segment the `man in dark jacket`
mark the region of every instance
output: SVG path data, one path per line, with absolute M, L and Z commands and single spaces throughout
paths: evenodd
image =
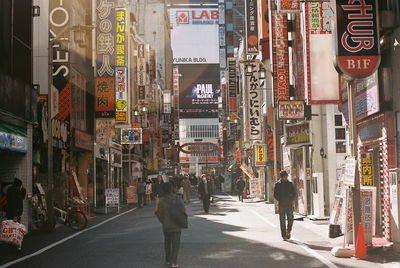
M 211 179 L 210 177 L 203 174 L 201 177 L 200 183 L 199 184 L 198 191 L 200 198 L 203 202 L 203 208 L 206 214 L 207 213 L 208 213 L 210 205 L 210 199 L 213 192 L 212 187 Z
M 173 220 L 170 211 L 171 206 L 172 208 L 177 210 L 184 214 L 186 214 L 185 208 L 182 199 L 177 197 L 172 191 L 172 186 L 170 182 L 165 182 L 162 186 L 164 195 L 161 197 L 159 202 L 156 208 L 156 215 L 161 223 L 163 227 L 165 252 L 166 264 L 171 265 L 171 267 L 178 267 L 177 262 L 178 253 L 180 245 L 181 230 L 182 228 Z
M 238 196 L 240 202 L 241 200 L 243 203 L 243 192 L 245 187 L 245 183 L 242 177 L 239 177 L 239 178 L 236 183 L 236 188 L 238 192 Z
M 12 186 L 8 188 L 7 193 L 7 198 L 6 215 L 7 219 L 16 221 L 21 222 L 21 216 L 23 212 L 23 199 L 24 201 L 26 195 L 26 191 L 24 187 L 22 185 L 22 181 L 17 178 L 15 178 Z
M 140 178 L 138 180 L 137 190 L 138 202 L 138 207 L 140 208 L 144 205 L 146 205 L 145 201 L 146 193 L 146 183 L 144 179 Z
M 280 225 L 282 238 L 285 240 L 290 239 L 291 235 L 291 232 L 293 224 L 293 205 L 295 197 L 295 191 L 293 183 L 288 180 L 288 175 L 286 171 L 280 171 L 280 180 L 275 184 L 274 191 L 274 198 L 278 201 L 279 211 Z M 288 222 L 286 230 L 286 216 Z

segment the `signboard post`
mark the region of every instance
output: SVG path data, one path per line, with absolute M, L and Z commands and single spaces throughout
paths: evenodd
M 377 0 L 365 0 L 361 1 L 345 0 L 335 0 L 335 21 L 334 34 L 336 46 L 334 63 L 337 70 L 347 81 L 347 88 L 349 107 L 349 120 L 350 136 L 352 141 L 351 148 L 351 156 L 357 156 L 357 141 L 358 137 L 357 132 L 354 95 L 354 90 L 352 90 L 350 81 L 356 78 L 362 78 L 372 75 L 378 67 L 380 62 L 380 50 L 377 11 Z M 357 241 L 358 235 L 358 226 L 361 221 L 360 178 L 358 172 L 355 172 L 354 186 L 352 190 L 353 200 L 353 223 L 354 230 L 353 241 Z

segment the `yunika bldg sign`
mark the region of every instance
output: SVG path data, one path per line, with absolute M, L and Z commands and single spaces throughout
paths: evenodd
M 380 62 L 379 43 L 379 36 L 377 14 L 377 4 L 378 0 L 335 0 L 335 15 L 336 13 L 335 24 L 336 54 L 335 65 L 339 72 L 348 78 L 362 78 L 371 75 L 378 67 Z

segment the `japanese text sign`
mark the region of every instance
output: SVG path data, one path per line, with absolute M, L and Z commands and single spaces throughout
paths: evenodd
M 354 78 L 362 78 L 370 75 L 378 68 L 380 61 L 378 20 L 377 17 L 377 10 L 378 0 L 336 0 L 335 11 L 336 16 L 335 21 L 336 56 L 335 63 L 337 70 L 349 79 Z
M 259 52 L 258 45 L 258 19 L 257 4 L 257 0 L 246 0 L 246 50 L 247 54 L 256 54 Z
M 249 140 L 262 140 L 261 127 L 261 121 L 262 117 L 261 112 L 261 93 L 260 88 L 262 88 L 264 81 L 259 78 L 259 70 L 260 68 L 258 62 L 253 62 L 246 66 L 247 71 L 246 76 L 246 89 L 248 97 L 247 98 L 247 109 L 249 132 Z
M 115 103 L 116 112 L 115 116 L 116 122 L 126 122 L 128 119 L 128 108 L 127 87 L 127 68 L 125 67 L 116 67 L 115 77 L 116 91 L 116 105 Z
M 257 144 L 255 145 L 254 146 L 255 150 L 254 155 L 255 153 L 255 165 L 258 166 L 265 166 L 267 161 L 266 154 L 266 145 Z
M 374 186 L 374 171 L 373 167 L 372 154 L 370 153 L 363 153 L 361 157 L 361 182 L 363 186 Z
M 286 125 L 285 127 L 286 141 L 286 145 L 288 145 L 309 144 L 311 140 L 310 137 L 310 127 L 309 122 L 305 122 L 303 123 L 291 125 Z
M 305 115 L 304 110 L 305 105 L 304 101 L 294 101 L 288 100 L 290 101 L 279 101 L 278 106 L 278 113 L 279 119 L 304 119 Z
M 278 11 L 282 13 L 289 13 L 300 12 L 300 0 L 278 0 L 277 3 Z
M 115 92 L 114 77 L 96 77 L 95 80 L 95 91 L 96 101 L 95 105 L 96 113 L 96 117 L 109 118 L 114 117 L 115 113 Z
M 289 70 L 288 66 L 289 62 L 288 51 L 288 38 L 287 23 L 287 19 L 286 15 L 278 13 L 276 10 L 271 10 L 272 16 L 272 32 L 273 68 L 273 77 L 274 99 L 275 104 L 280 100 L 289 100 Z

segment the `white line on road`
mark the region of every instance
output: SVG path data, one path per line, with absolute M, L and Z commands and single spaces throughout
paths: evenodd
M 250 211 L 261 219 L 266 223 L 270 225 L 272 227 L 276 228 L 277 226 L 273 223 L 271 222 L 266 218 L 254 210 L 251 209 Z
M 301 241 L 294 238 L 291 238 L 291 240 L 297 242 L 296 244 L 297 244 L 311 255 L 318 259 L 319 260 L 327 266 L 327 267 L 332 268 L 338 268 L 338 266 L 333 263 L 318 253 L 314 250 L 310 248 Z
M 117 218 L 133 211 L 137 209 L 135 208 L 134 208 L 127 211 L 110 218 L 105 220 L 102 222 L 98 224 L 78 232 L 74 234 L 56 242 L 45 247 L 33 253 L 20 258 L 2 265 L 1 264 L 0 268 L 5 268 L 33 257 L 41 254 L 49 250 L 50 249 L 55 247 L 81 234 L 104 225 L 104 224 Z
M 291 240 L 296 242 L 296 244 L 302 248 L 312 256 L 316 258 L 326 265 L 327 267 L 332 268 L 338 268 L 338 266 L 337 266 L 326 258 L 318 253 L 314 250 L 310 248 L 303 242 L 299 240 L 292 238 Z M 254 210 L 252 208 L 251 210 L 254 214 L 260 218 L 265 222 L 275 228 L 277 226 L 271 222 L 266 218 Z M 231 198 L 237 202 L 239 202 L 230 195 L 228 193 L 224 193 L 227 195 Z

